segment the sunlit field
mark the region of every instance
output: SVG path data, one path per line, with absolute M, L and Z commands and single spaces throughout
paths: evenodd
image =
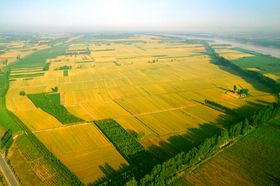
M 101 167 L 108 164 L 116 170 L 128 163 L 112 144 L 92 122 L 110 118 L 115 120 L 130 133 L 138 136 L 139 141 L 145 148 L 156 156 L 163 160 L 183 150 L 187 150 L 205 138 L 226 127 L 225 122 L 234 120 L 236 116 L 211 108 L 204 104 L 205 99 L 214 101 L 238 113 L 244 114 L 252 112 L 261 106 L 275 101 L 275 97 L 271 94 L 271 90 L 252 79 L 245 78 L 228 70 L 224 70 L 212 63 L 206 52 L 203 43 L 191 43 L 166 37 L 145 35 L 134 35 L 120 38 L 91 36 L 86 38 L 75 38 L 61 47 L 42 50 L 44 54 L 36 56 L 29 55 L 31 59 L 35 58 L 47 62 L 37 63 L 33 60 L 21 60 L 11 67 L 10 83 L 6 101 L 7 108 L 17 116 L 38 138 L 57 157 L 75 174 L 85 183 L 91 183 L 105 175 Z M 29 95 L 42 94 L 46 95 L 57 94 L 59 97 L 57 111 L 65 114 L 55 114 L 46 105 L 36 106 Z M 226 47 L 216 50 L 230 60 L 235 60 L 252 55 L 234 51 Z M 242 98 L 226 93 L 235 85 L 246 88 L 250 90 L 249 96 Z M 67 122 L 65 113 L 76 117 L 78 122 Z M 56 56 L 48 57 L 47 50 L 57 50 Z M 204 130 L 205 125 L 210 130 Z M 195 129 L 202 130 L 195 133 Z M 175 139 L 180 139 L 180 143 Z

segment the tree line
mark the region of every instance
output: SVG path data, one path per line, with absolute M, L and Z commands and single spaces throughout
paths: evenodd
M 78 177 L 69 170 L 53 153 L 48 150 L 45 146 L 33 133 L 28 127 L 26 127 L 24 123 L 11 112 L 9 112 L 10 116 L 14 118 L 17 124 L 25 131 L 26 135 L 32 144 L 39 152 L 41 157 L 43 157 L 44 161 L 51 165 L 55 168 L 54 171 L 57 172 L 60 177 L 59 178 L 60 182 L 61 180 L 61 185 L 83 185 L 83 184 L 78 178 Z
M 180 153 L 166 161 L 161 164 L 156 165 L 149 174 L 146 174 L 142 179 L 133 178 L 128 181 L 125 185 L 139 185 L 143 186 L 150 185 L 170 185 L 176 179 L 176 175 L 182 171 L 188 171 L 195 165 L 199 163 L 203 160 L 218 152 L 221 149 L 229 144 L 238 137 L 243 136 L 247 134 L 252 130 L 259 126 L 264 124 L 276 116 L 280 114 L 280 101 L 278 95 L 278 102 L 267 106 L 262 109 L 257 111 L 251 115 L 246 117 L 240 122 L 233 125 L 228 129 L 223 130 L 220 134 L 204 140 L 199 146 L 195 147 L 189 151 Z M 255 79 L 261 83 L 266 85 L 277 93 L 280 91 L 280 87 L 279 83 L 269 78 L 265 77 L 260 73 L 256 73 L 249 71 L 244 70 L 238 66 L 233 64 L 229 61 L 224 58 L 220 57 L 208 43 L 205 43 L 205 47 L 207 52 L 211 58 L 213 62 L 219 65 L 227 66 L 240 73 L 241 74 Z M 205 104 L 209 104 L 218 108 L 223 108 L 221 105 L 209 100 L 205 100 Z
M 151 171 L 154 166 L 161 161 L 149 152 L 138 142 L 136 137 L 128 132 L 120 125 L 115 121 L 111 119 L 107 119 L 105 120 L 95 121 L 96 125 L 102 132 L 112 143 L 122 155 L 129 163 L 129 166 L 123 166 L 120 170 L 116 171 L 114 175 L 99 180 L 92 185 L 124 185 L 128 181 L 134 177 L 139 179 L 144 176 L 147 172 Z
M 7 110 L 5 102 L 5 97 L 9 87 L 9 83 L 10 67 L 5 67 L 3 70 L 4 74 L 0 75 L 0 98 L 1 96 L 0 103 L 0 110 L 5 111 L 5 116 L 6 114 L 8 119 L 14 122 L 11 126 L 12 128 L 7 130 L 6 132 L 7 134 L 3 136 L 3 138 L 12 140 L 12 131 L 20 129 L 24 130 L 28 138 L 34 146 L 40 152 L 40 156 L 48 163 L 53 166 L 54 170 L 59 175 L 59 179 L 61 182 L 60 186 L 61 185 L 83 185 L 83 183 L 79 180 L 77 176 L 70 171 L 56 156 L 45 147 L 45 146 L 32 132 L 17 116 L 8 110 Z M 4 146 L 9 146 L 10 141 L 9 143 L 8 141 L 3 139 L 3 141 L 7 141 L 6 145 Z
M 187 152 L 183 152 L 178 154 L 166 161 L 155 165 L 149 173 L 142 177 L 137 176 L 137 174 L 131 174 L 131 169 L 124 168 L 124 171 L 121 170 L 115 174 L 114 178 L 104 179 L 93 185 L 124 185 L 128 186 L 145 185 L 165 185 L 172 184 L 177 174 L 184 170 L 188 171 L 195 165 L 199 163 L 203 160 L 209 157 L 235 140 L 236 138 L 247 134 L 255 128 L 265 123 L 280 113 L 279 98 L 278 96 L 278 102 L 271 105 L 267 106 L 262 109 L 257 111 L 250 116 L 248 116 L 241 121 L 233 125 L 228 129 L 221 131 L 221 133 L 210 138 L 205 139 L 200 145 Z M 223 66 L 228 66 L 241 74 L 255 79 L 261 83 L 266 85 L 276 92 L 278 93 L 280 89 L 277 82 L 258 73 L 257 75 L 248 71 L 242 69 L 238 66 L 233 64 L 229 61 L 221 57 L 210 47 L 208 43 L 203 43 L 209 56 L 211 57 L 213 63 Z M 220 109 L 225 107 L 207 99 L 207 103 Z M 133 167 L 133 169 L 140 169 L 140 163 L 138 167 Z
M 7 155 L 8 153 L 8 151 L 11 146 L 13 142 L 12 130 L 8 129 L 9 130 L 6 130 L 4 134 L 1 138 L 0 145 L 2 151 L 4 149 L 5 154 Z
M 276 116 L 280 114 L 280 106 L 279 102 L 272 105 L 267 106 L 261 110 L 257 111 L 252 115 L 247 117 L 240 122 L 235 124 L 228 129 L 223 130 L 220 134 L 207 139 L 202 142 L 199 146 L 194 148 L 187 152 L 183 152 L 178 154 L 174 157 L 168 160 L 161 164 L 156 165 L 151 172 L 139 180 L 132 178 L 126 185 L 139 185 L 143 186 L 150 185 L 170 185 L 174 180 L 179 172 L 184 171 L 188 171 L 195 165 L 217 152 L 225 146 L 229 144 L 239 136 L 243 136 L 247 134 L 252 130 L 259 126 L 264 124 Z

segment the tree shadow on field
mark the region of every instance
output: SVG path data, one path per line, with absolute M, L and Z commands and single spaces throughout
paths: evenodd
M 270 93 L 274 92 L 268 87 L 254 79 L 254 77 L 249 77 L 249 75 L 245 73 L 239 72 L 234 66 L 223 62 L 223 59 L 231 64 L 233 64 L 234 60 L 232 61 L 221 58 L 219 54 L 214 50 L 214 53 L 210 53 L 205 49 L 210 58 L 210 63 L 211 63 L 215 65 L 220 69 L 227 72 L 242 78 L 245 81 L 250 84 L 257 90 L 269 93 Z M 216 58 L 211 55 L 215 54 L 219 57 L 216 57 Z M 240 67 L 236 65 L 235 65 L 236 67 L 241 69 Z M 244 72 L 247 71 L 242 69 Z M 212 46 L 211 48 L 213 49 Z
M 250 114 L 262 108 L 264 104 L 260 104 L 253 102 L 246 101 L 248 104 L 239 108 L 232 110 L 239 114 L 235 115 L 226 115 L 222 112 L 219 118 L 212 122 L 205 123 L 201 123 L 198 127 L 189 129 L 184 133 L 179 135 L 171 136 L 165 141 L 160 142 L 159 145 L 151 145 L 146 149 L 155 156 L 162 162 L 167 160 L 172 157 L 181 152 L 187 152 L 200 144 L 207 138 L 220 134 L 221 131 L 226 128 L 230 128 L 234 124 L 242 120 Z M 142 163 L 134 164 L 133 163 L 128 165 L 122 163 L 121 167 L 116 170 L 106 163 L 102 166 L 98 167 L 104 172 L 105 176 L 96 181 L 93 185 L 97 185 L 101 183 L 105 180 L 117 180 L 117 182 L 109 182 L 112 183 L 126 183 L 128 176 L 133 177 L 138 180 L 138 179 L 143 178 L 139 175 L 139 171 L 135 173 L 135 170 L 141 169 L 141 174 L 144 175 L 150 173 L 151 168 L 146 169 L 142 169 L 143 165 L 140 164 L 150 162 L 148 161 Z M 205 115 L 208 113 L 202 113 Z M 124 175 L 126 175 L 124 179 Z
M 101 165 L 99 165 L 99 167 L 101 170 L 105 175 L 105 176 L 109 177 L 115 174 L 116 174 L 116 170 L 106 162 L 103 166 Z
M 253 102 L 247 101 L 248 104 L 239 108 L 232 110 L 238 114 L 233 116 L 225 115 L 221 114 L 219 118 L 212 122 L 206 123 L 202 123 L 196 128 L 191 128 L 186 131 L 186 133 L 169 137 L 166 141 L 160 142 L 159 146 L 155 145 L 148 146 L 148 150 L 158 157 L 162 159 L 163 161 L 168 159 L 181 152 L 186 152 L 197 146 L 201 143 L 206 139 L 219 134 L 224 128 L 230 128 L 234 124 L 242 120 L 250 114 L 262 108 L 264 105 Z M 203 113 L 206 114 L 208 113 Z
M 260 103 L 260 105 L 266 105 L 270 104 L 270 102 L 258 99 L 256 101 Z
M 269 87 L 265 86 L 264 85 L 260 83 L 256 80 L 250 77 L 245 76 L 245 75 L 240 73 L 233 69 L 227 66 L 218 65 L 215 63 L 211 63 L 216 65 L 222 70 L 228 72 L 241 78 L 248 83 L 253 86 L 256 90 L 268 93 L 272 93 L 272 91 Z

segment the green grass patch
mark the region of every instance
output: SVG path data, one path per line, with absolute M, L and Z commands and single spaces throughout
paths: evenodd
M 45 67 L 46 61 L 49 58 L 54 58 L 65 53 L 66 49 L 66 46 L 58 46 L 54 47 L 37 51 L 29 55 L 15 63 L 11 65 L 13 69 L 14 68 L 32 68 L 41 67 L 42 69 Z
M 262 74 L 269 73 L 279 75 L 279 79 L 280 77 L 280 59 L 275 58 L 270 56 L 260 55 L 256 55 L 258 56 L 246 57 L 231 61 L 235 64 L 244 69 L 251 68 L 255 68 L 259 69 Z
M 62 123 L 65 124 L 78 122 L 82 121 L 81 119 L 75 116 L 68 112 L 68 111 L 60 102 L 60 94 L 58 93 L 41 93 L 39 94 L 29 94 L 27 95 L 30 100 L 34 103 L 36 107 L 40 108 L 46 112 L 50 114 L 56 118 Z
M 10 129 L 15 132 L 20 130 L 20 128 L 17 124 L 13 117 L 11 117 L 10 112 L 7 110 L 6 105 L 6 94 L 9 87 L 9 75 L 10 71 L 8 68 L 4 68 L 6 69 L 3 69 L 3 73 L 0 73 L 0 124 L 6 129 Z

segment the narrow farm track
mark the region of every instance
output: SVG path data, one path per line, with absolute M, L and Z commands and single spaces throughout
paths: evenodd
M 32 131 L 33 134 L 42 132 L 51 131 L 55 130 L 68 128 L 72 127 L 76 127 L 86 125 L 90 125 L 90 123 L 74 123 L 76 124 L 64 125 L 52 128 L 39 130 Z
M 132 117 L 130 116 L 134 117 L 143 116 L 153 114 L 165 112 L 180 110 L 182 109 L 189 108 L 199 105 L 196 103 L 193 104 L 191 104 L 184 106 L 178 107 L 174 107 L 172 108 L 159 110 L 150 112 L 146 112 L 137 114 L 132 114 L 128 116 L 124 116 L 114 117 L 114 119 L 124 118 L 127 117 Z

